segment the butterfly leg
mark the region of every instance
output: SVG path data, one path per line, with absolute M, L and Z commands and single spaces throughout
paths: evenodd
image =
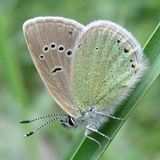
M 104 137 L 105 139 L 106 137 L 109 141 L 110 139 L 111 138 L 106 135 L 98 131 L 96 127 L 92 125 L 89 125 L 85 128 L 88 130 L 96 133 Z
M 113 119 L 120 120 L 121 120 L 122 122 L 123 118 L 121 118 L 110 115 L 106 113 L 99 112 L 95 112 L 97 113 L 108 117 Z
M 101 145 L 100 142 L 99 142 L 95 139 L 92 137 L 88 135 L 88 129 L 86 129 L 85 134 L 86 137 L 92 141 L 93 141 L 98 144 L 101 149 Z
M 118 120 L 122 121 L 124 119 L 122 118 L 117 117 L 110 115 L 106 114 L 107 117 Z

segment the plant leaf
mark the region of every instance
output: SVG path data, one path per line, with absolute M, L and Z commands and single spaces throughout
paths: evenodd
M 111 119 L 110 121 L 104 124 L 100 130 L 103 133 L 107 134 L 111 139 L 110 141 L 106 140 L 102 137 L 93 133 L 90 135 L 99 141 L 102 146 L 101 150 L 97 144 L 86 138 L 85 138 L 74 153 L 71 159 L 72 160 L 96 160 L 100 158 L 109 145 L 120 128 L 121 128 L 127 118 L 132 112 L 135 108 L 137 104 L 153 83 L 160 73 L 160 24 L 158 24 L 158 25 L 147 42 L 144 48 L 144 52 L 147 58 L 149 63 L 149 67 L 146 73 L 142 79 L 137 85 L 133 92 L 132 92 L 124 103 L 117 108 L 119 108 L 117 112 L 114 114 L 118 117 L 123 117 L 125 120 L 121 121 Z

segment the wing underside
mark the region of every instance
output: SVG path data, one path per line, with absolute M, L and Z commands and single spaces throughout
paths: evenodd
M 55 17 L 40 17 L 29 20 L 24 24 L 23 29 L 24 33 L 30 53 L 34 63 L 41 77 L 47 88 L 58 104 L 70 115 L 76 117 L 78 109 L 73 105 L 72 99 L 70 93 L 71 72 L 72 50 L 75 45 L 76 40 L 79 36 L 82 30 L 83 30 L 83 26 L 77 22 L 65 18 Z
M 137 41 L 133 37 L 133 36 L 121 27 L 111 22 L 103 21 L 99 21 L 91 23 L 87 26 L 85 32 L 84 30 L 75 50 L 76 54 L 75 53 L 73 64 L 74 67 L 72 75 L 72 94 L 74 98 L 74 103 L 86 110 L 88 109 L 88 106 L 94 106 L 98 109 L 104 109 L 108 107 L 116 104 L 123 100 L 139 79 L 144 71 L 144 62 L 141 49 Z

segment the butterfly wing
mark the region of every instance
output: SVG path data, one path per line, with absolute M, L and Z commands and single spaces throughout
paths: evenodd
M 133 36 L 121 27 L 111 22 L 105 21 L 99 21 L 90 23 L 83 32 L 76 46 L 75 50 L 76 54 L 74 55 L 73 62 L 72 85 L 72 94 L 74 98 L 74 102 L 84 110 L 88 110 L 88 106 L 94 106 L 98 109 L 105 109 L 111 106 L 115 105 L 124 99 L 130 90 L 136 83 L 141 76 L 144 70 L 145 66 L 144 60 L 141 49 L 138 43 Z
M 60 106 L 70 115 L 76 117 L 77 115 L 77 107 L 73 106 L 72 99 L 70 93 L 71 62 L 72 56 L 72 50 L 75 45 L 76 40 L 79 35 L 84 27 L 76 21 L 64 18 L 58 17 L 37 17 L 39 18 L 34 18 L 25 22 L 23 26 L 23 30 L 31 56 L 36 67 L 41 77 L 47 88 L 51 94 Z

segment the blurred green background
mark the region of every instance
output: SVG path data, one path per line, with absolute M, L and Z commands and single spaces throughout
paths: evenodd
M 0 3 L 0 160 L 60 160 L 67 159 L 68 155 L 78 143 L 82 134 L 79 130 L 68 130 L 62 127 L 57 123 L 52 124 L 47 128 L 43 129 L 37 134 L 27 139 L 22 138 L 24 133 L 40 125 L 43 122 L 39 122 L 23 126 L 18 124 L 19 120 L 31 118 L 50 113 L 57 112 L 63 112 L 56 104 L 51 97 L 44 86 L 33 64 L 24 39 L 22 31 L 22 26 L 24 21 L 32 17 L 41 16 L 62 16 L 74 19 L 84 24 L 86 24 L 94 20 L 100 19 L 111 20 L 123 26 L 133 33 L 133 34 L 143 46 L 160 20 L 160 0 L 101 0 L 97 1 L 91 0 L 49 0 L 43 1 L 33 0 L 1 0 Z M 119 132 L 101 159 L 104 160 L 108 159 L 113 160 L 160 160 L 160 85 L 160 76 L 152 86 L 139 104 L 136 109 Z

